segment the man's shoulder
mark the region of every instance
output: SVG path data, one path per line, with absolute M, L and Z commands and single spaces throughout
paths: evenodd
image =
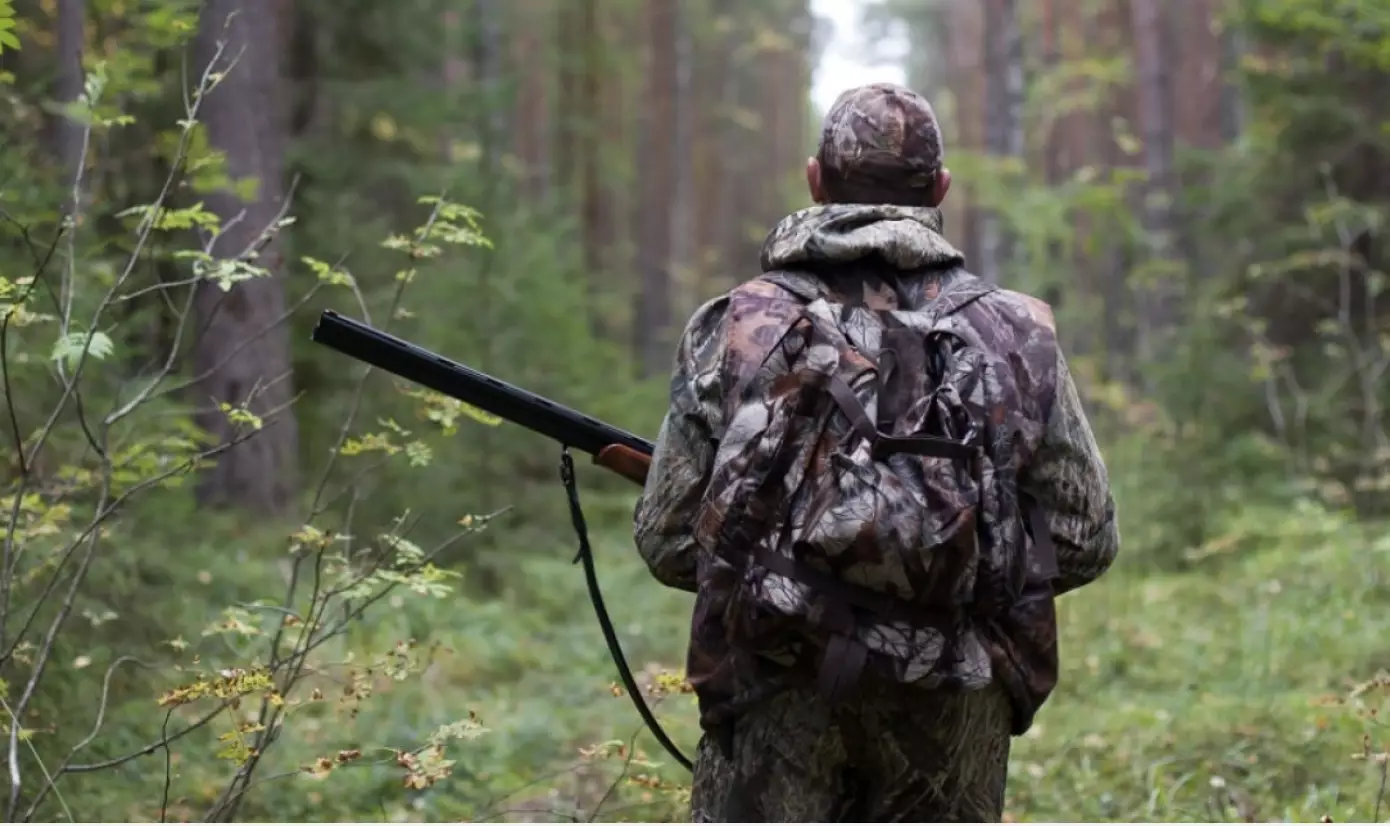
M 805 299 L 799 297 L 789 289 L 790 285 L 781 280 L 759 276 L 745 281 L 707 300 L 692 314 L 685 327 L 684 338 L 700 340 L 721 334 L 725 336 L 756 335 L 758 329 L 774 326 L 783 326 L 793 318 Z
M 997 357 L 1007 359 L 1013 366 L 1022 387 L 1032 388 L 1030 394 L 1041 400 L 1050 399 L 1056 383 L 1061 357 L 1052 308 L 1045 301 L 1019 291 L 995 287 L 970 304 L 959 315 L 961 323 L 969 327 L 974 339 L 985 349 Z
M 1023 292 L 1002 288 L 997 288 L 982 297 L 978 302 L 1000 321 L 1023 330 L 1044 330 L 1054 335 L 1056 330 L 1054 313 L 1050 305 L 1042 300 Z
M 685 361 L 693 360 L 704 361 L 717 360 L 718 356 L 714 351 L 720 350 L 726 335 L 726 322 L 728 315 L 730 293 L 726 292 L 707 300 L 694 311 L 685 324 L 678 346 L 678 359 Z

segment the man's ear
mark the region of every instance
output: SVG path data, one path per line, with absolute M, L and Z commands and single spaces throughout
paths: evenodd
M 823 204 L 827 202 L 824 191 L 821 166 L 815 156 L 807 159 L 806 172 L 808 188 L 812 201 L 817 204 Z
M 950 188 L 951 182 L 951 175 L 949 169 L 942 167 L 937 174 L 933 186 L 931 197 L 931 207 L 938 207 L 944 200 Z

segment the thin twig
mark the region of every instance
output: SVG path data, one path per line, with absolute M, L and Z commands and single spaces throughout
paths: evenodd
M 1390 772 L 1390 766 L 1385 762 L 1380 762 L 1380 778 L 1379 787 L 1374 808 L 1374 814 L 1372 820 L 1379 823 L 1381 816 L 1381 811 L 1387 786 L 1387 773 Z
M 14 403 L 14 394 L 10 379 L 8 345 L 10 323 L 15 310 L 11 309 L 0 320 L 0 376 L 6 401 L 6 406 L 14 441 L 19 474 L 27 476 L 28 468 L 24 454 L 23 439 Z M 60 226 L 46 253 L 40 257 L 30 236 L 28 229 L 6 213 L 0 210 L 0 218 L 15 224 L 21 234 L 21 238 L 35 259 L 35 270 L 30 282 L 13 304 L 15 308 L 22 306 L 43 275 L 61 239 L 64 229 Z
M 23 820 L 30 822 L 50 791 L 56 792 L 56 783 L 68 770 L 72 759 L 95 740 L 101 730 L 108 707 L 111 680 L 118 667 L 127 662 L 133 662 L 145 668 L 151 667 L 132 656 L 121 656 L 108 667 L 104 675 L 101 696 L 98 706 L 96 718 L 90 733 L 77 744 L 71 748 L 62 762 L 47 780 L 45 786 L 39 790 L 23 816 Z
M 67 562 L 83 542 L 99 535 L 99 527 L 127 501 L 145 490 L 158 485 L 170 478 L 184 474 L 194 469 L 201 462 L 219 455 L 253 437 L 257 431 L 235 434 L 226 442 L 200 452 L 191 458 L 160 473 L 142 480 L 109 501 L 102 500 L 84 529 L 73 539 L 33 610 L 15 640 L 0 657 L 0 664 L 9 660 L 35 618 L 44 601 L 57 585 L 58 578 Z M 271 411 L 263 417 L 263 421 L 268 423 L 291 404 L 292 401 Z
M 594 822 L 604 806 L 616 791 L 618 787 L 627 776 L 636 753 L 635 741 L 644 729 L 644 725 L 639 725 L 630 736 L 628 740 L 625 759 L 621 770 L 618 775 L 609 786 L 596 804 L 588 817 L 586 822 Z
M 47 768 L 31 739 L 26 738 L 24 742 L 29 749 L 36 763 L 47 780 L 50 787 L 54 784 L 54 777 Z M 19 720 L 1 696 L 0 705 L 10 716 L 12 729 L 17 730 L 21 727 Z M 69 822 L 76 822 L 70 808 L 60 794 L 56 796 Z
M 15 552 L 15 536 L 19 523 L 19 508 L 32 482 L 32 474 L 23 474 L 14 493 L 4 540 L 3 561 L 0 565 L 0 628 L 6 621 L 17 558 Z M 69 400 L 75 393 L 91 349 L 91 338 L 89 334 L 74 365 L 71 377 L 63 381 L 63 391 L 48 418 L 37 434 L 33 448 L 28 455 L 26 463 L 31 468 L 45 446 Z M 148 211 L 138 231 L 135 245 L 122 272 L 99 302 L 87 330 L 96 330 L 104 313 L 134 270 L 155 226 L 155 210 Z M 11 799 L 6 816 L 12 818 L 18 802 L 19 770 L 15 760 L 16 744 L 12 736 L 10 752 Z M 171 173 L 165 180 L 155 204 L 164 204 L 175 183 L 175 172 Z M 191 126 L 186 126 L 182 131 L 175 158 L 186 155 L 192 130 Z M 199 89 L 206 88 L 211 72 L 210 68 L 203 73 Z M 187 112 L 190 123 L 196 120 L 197 105 Z M 27 703 L 26 698 L 17 703 L 18 713 L 23 714 Z M 25 695 L 31 695 L 34 682 L 32 677 Z M 66 619 L 67 610 L 59 613 L 59 624 Z M 42 668 L 36 668 L 34 678 L 42 672 Z M 85 574 L 85 566 L 78 571 Z M 11 651 L 17 642 L 8 647 Z M 0 657 L 1 664 L 6 658 Z
M 161 739 L 165 756 L 163 787 L 160 806 L 160 823 L 166 822 L 167 809 L 172 781 L 172 754 L 169 746 L 168 727 L 174 709 L 172 705 L 166 712 L 161 729 Z
M 102 771 L 117 767 L 136 759 L 152 754 L 194 732 L 200 730 L 226 710 L 232 706 L 233 700 L 225 700 L 203 716 L 173 734 L 163 736 L 158 740 L 122 756 L 89 764 L 80 764 L 68 767 L 65 773 L 78 774 Z

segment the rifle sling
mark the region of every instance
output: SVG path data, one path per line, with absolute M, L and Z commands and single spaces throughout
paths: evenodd
M 662 747 L 680 764 L 693 772 L 693 765 L 672 741 L 658 722 L 648 706 L 626 660 L 611 620 L 606 609 L 597 577 L 595 563 L 579 498 L 573 462 L 568 446 L 563 446 L 561 461 L 561 480 L 566 490 L 573 526 L 579 542 L 578 552 L 573 562 L 583 565 L 589 595 L 606 642 L 623 683 L 639 714 Z

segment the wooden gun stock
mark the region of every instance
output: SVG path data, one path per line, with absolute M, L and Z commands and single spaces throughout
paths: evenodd
M 594 458 L 594 463 L 640 485 L 644 485 L 650 468 L 651 456 L 640 452 L 629 446 L 620 444 L 612 444 L 601 449 Z

